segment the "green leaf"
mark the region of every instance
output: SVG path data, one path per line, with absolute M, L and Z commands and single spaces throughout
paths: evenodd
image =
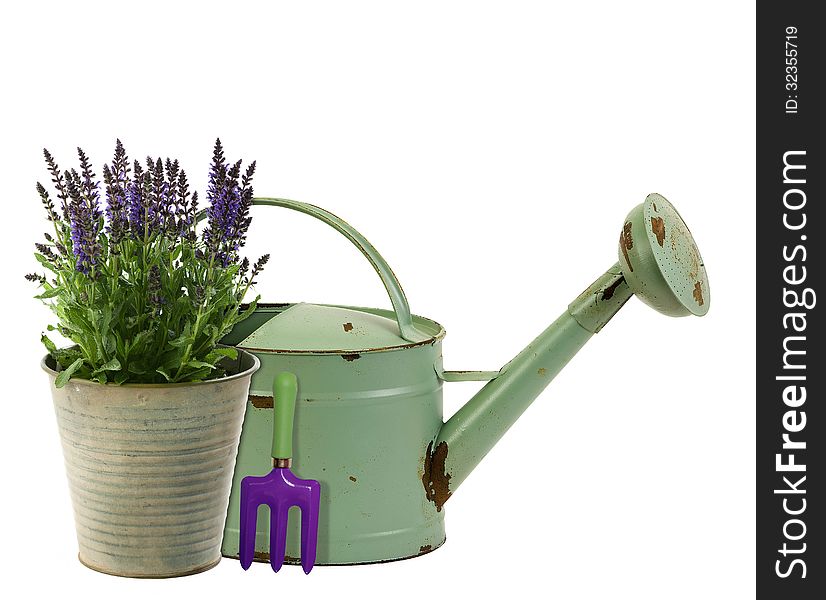
M 259 295 L 255 300 L 251 301 L 249 305 L 237 318 L 236 323 L 244 320 L 253 314 L 257 307 L 257 301 L 260 297 Z
M 209 370 L 216 368 L 213 364 L 206 362 L 198 360 L 190 360 L 186 366 L 191 367 L 197 369 L 204 368 L 211 369 Z
M 129 363 L 128 372 L 140 375 L 146 374 L 148 372 L 144 361 L 134 362 Z
M 186 381 L 200 381 L 211 373 L 212 369 L 210 368 L 203 368 L 186 374 L 185 378 L 179 379 L 179 381 L 185 380 Z
M 82 357 L 82 353 L 79 348 L 73 347 L 71 348 L 64 348 L 56 350 L 53 355 L 57 363 L 60 365 L 61 369 L 67 369 L 79 356 Z
M 35 253 L 34 255 L 37 261 L 47 269 L 53 273 L 58 274 L 58 270 L 45 256 L 39 253 Z
M 110 355 L 115 352 L 117 344 L 115 336 L 111 333 L 105 333 L 103 339 L 103 351 L 105 355 Z
M 102 332 L 106 332 L 109 328 L 112 319 L 113 313 L 111 306 L 104 306 L 100 314 L 99 325 L 99 330 Z
M 128 348 L 127 354 L 130 354 L 137 349 L 139 354 L 140 352 L 150 339 L 154 332 L 150 330 L 144 330 L 138 332 L 134 337 L 131 342 L 131 344 L 127 344 Z
M 178 337 L 168 341 L 167 343 L 171 346 L 176 348 L 180 348 L 186 346 L 192 341 L 189 335 L 180 334 Z
M 160 368 L 156 369 L 156 373 L 157 372 L 163 376 L 168 382 L 172 382 L 172 377 L 166 370 L 162 368 Z
M 122 367 L 121 364 L 117 358 L 113 358 L 100 367 L 94 370 L 92 373 L 93 376 L 97 375 L 105 371 L 120 371 Z
M 212 324 L 208 324 L 203 327 L 203 335 L 215 341 L 218 337 L 219 332 L 217 327 Z
M 207 354 L 204 360 L 209 363 L 214 364 L 217 359 L 225 357 L 235 360 L 239 354 L 235 348 L 215 348 Z
M 190 333 L 191 330 L 189 324 L 188 320 L 185 326 L 184 324 L 184 329 L 178 337 L 173 340 L 169 340 L 168 344 L 174 348 L 180 348 L 192 342 L 192 337 Z
M 50 354 L 57 352 L 57 348 L 53 341 L 49 337 L 42 333 L 41 341 L 47 349 Z
M 55 383 L 55 388 L 60 388 L 64 386 L 69 380 L 74 373 L 82 366 L 84 359 L 82 358 L 78 358 L 67 368 L 59 373 L 56 378 Z
M 58 296 L 62 292 L 63 288 L 59 287 L 53 287 L 46 290 L 42 293 L 33 298 L 44 300 L 42 299 L 47 299 L 52 298 Z
M 115 330 L 114 335 L 116 341 L 116 345 L 115 350 L 118 355 L 125 356 L 126 352 L 125 345 L 119 331 Z

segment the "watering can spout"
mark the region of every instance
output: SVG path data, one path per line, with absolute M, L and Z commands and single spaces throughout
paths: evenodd
M 619 268 L 617 264 L 610 269 L 573 302 L 566 311 L 509 362 L 469 401 L 454 414 L 442 427 L 436 440 L 429 449 L 426 471 L 428 495 L 439 508 L 518 418 L 591 337 L 613 316 L 630 297 L 632 293 Z
M 708 282 L 700 254 L 686 226 L 674 208 L 659 194 L 651 194 L 627 216 L 620 235 L 618 261 L 572 302 L 565 312 L 508 363 L 469 401 L 446 422 L 428 448 L 424 466 L 423 481 L 427 495 L 438 510 L 488 452 L 550 382 L 585 344 L 596 333 L 614 316 L 631 296 L 636 295 L 648 305 L 669 316 L 705 315 L 709 304 Z

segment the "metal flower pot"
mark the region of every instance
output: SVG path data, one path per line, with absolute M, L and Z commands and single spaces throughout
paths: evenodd
M 229 368 L 227 377 L 195 383 L 108 385 L 72 378 L 63 388 L 56 388 L 54 364 L 48 356 L 41 363 L 49 376 L 74 511 L 80 562 L 92 569 L 113 575 L 133 577 L 176 577 L 201 572 L 215 566 L 221 558 L 220 547 L 233 470 L 251 377 L 261 364 L 255 356 L 242 351 Z

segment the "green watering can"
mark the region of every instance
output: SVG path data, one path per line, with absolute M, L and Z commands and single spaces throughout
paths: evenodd
M 292 470 L 300 477 L 317 479 L 322 487 L 316 564 L 349 564 L 381 562 L 425 554 L 445 542 L 444 504 L 497 441 L 585 343 L 606 324 L 633 294 L 661 313 L 672 316 L 704 315 L 709 307 L 709 287 L 702 259 L 690 232 L 673 206 L 663 196 L 652 194 L 629 213 L 619 235 L 618 261 L 570 304 L 560 317 L 498 372 L 444 371 L 442 364 L 442 340 L 446 332 L 438 322 L 411 314 L 405 294 L 387 263 L 363 236 L 341 219 L 316 206 L 283 199 L 258 198 L 253 203 L 297 210 L 323 221 L 347 237 L 373 265 L 389 295 L 394 310 L 300 303 L 260 305 L 253 315 L 239 324 L 224 341 L 255 354 L 262 364 L 252 379 L 235 470 L 222 548 L 223 555 L 238 558 L 240 481 L 247 476 L 269 473 L 273 409 L 273 378 L 282 370 L 296 374 L 298 381 Z M 485 381 L 489 382 L 448 421 L 443 423 L 442 383 L 451 381 Z M 263 511 L 258 518 L 255 559 L 265 561 L 269 559 L 269 520 Z M 290 518 L 286 562 L 297 563 L 300 552 L 298 518 Z

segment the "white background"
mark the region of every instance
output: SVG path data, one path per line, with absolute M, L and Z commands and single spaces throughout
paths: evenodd
M 2 585 L 17 594 L 91 598 L 244 597 L 494 597 L 504 595 L 564 598 L 748 598 L 754 595 L 754 13 L 748 2 L 416 3 L 185 3 L 144 1 L 131 3 L 8 3 L 2 17 L 2 132 L 3 354 Z M 502 440 L 447 505 L 448 542 L 422 558 L 384 565 L 315 569 L 309 578 L 292 566 L 275 575 L 259 563 L 246 574 L 230 559 L 205 574 L 164 582 L 127 580 L 94 573 L 77 563 L 72 515 L 46 377 L 39 369 L 39 335 L 51 317 L 21 275 L 36 268 L 31 246 L 47 229 L 33 183 L 48 180 L 40 152 L 47 145 L 64 167 L 74 163 L 74 147 L 81 144 L 99 167 L 110 158 L 118 135 L 132 156 L 177 156 L 203 194 L 213 139 L 220 135 L 230 157 L 257 158 L 256 193 L 311 201 L 337 213 L 364 232 L 395 269 L 415 311 L 446 325 L 445 367 L 496 370 L 564 309 L 570 300 L 616 259 L 616 239 L 625 214 L 654 190 L 673 201 L 693 230 L 709 271 L 712 301 L 707 318 L 669 319 L 634 300 L 581 352 Z M 275 254 L 258 288 L 265 300 L 390 306 L 377 277 L 347 241 L 305 215 L 257 208 L 248 255 Z M 479 386 L 471 383 L 446 386 L 446 410 L 451 413 Z

